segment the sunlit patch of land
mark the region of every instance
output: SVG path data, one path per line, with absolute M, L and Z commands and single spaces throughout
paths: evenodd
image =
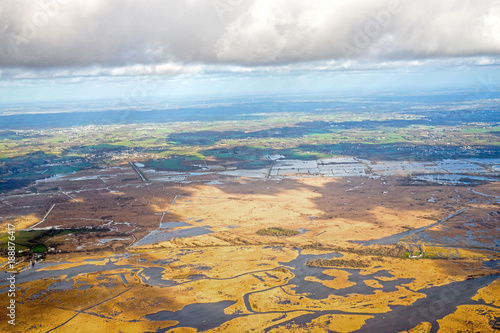
M 402 333 L 429 333 L 432 327 L 431 323 L 427 322 L 422 322 L 413 328 L 407 331 L 399 332 Z
M 326 270 L 322 273 L 329 276 L 336 277 L 332 280 L 322 280 L 315 277 L 306 277 L 306 281 L 312 281 L 321 283 L 325 286 L 332 289 L 343 289 L 355 285 L 355 282 L 349 281 L 349 277 L 351 274 L 345 271 L 341 270 Z
M 279 324 L 285 322 L 302 315 L 310 313 L 306 311 L 298 311 L 296 312 L 283 314 L 279 313 L 259 314 L 254 314 L 243 317 L 236 318 L 229 321 L 217 328 L 206 332 L 256 332 L 260 331 L 263 327 L 267 327 Z
M 479 290 L 477 294 L 472 298 L 472 300 L 481 301 L 481 300 L 485 302 L 487 304 L 496 307 L 500 307 L 500 280 L 496 280 L 487 286 Z
M 482 305 L 462 305 L 457 307 L 457 309 L 454 313 L 447 316 L 440 320 L 438 320 L 440 328 L 438 332 L 496 332 L 500 327 L 500 310 L 498 307 L 494 307 Z
M 0 220 L 0 232 L 3 233 L 8 231 L 8 224 L 14 225 L 16 230 L 20 230 L 25 229 L 39 222 L 41 218 L 33 214 L 28 215 L 16 217 L 6 218 Z
M 375 280 L 365 280 L 364 283 L 368 286 L 374 288 L 381 288 L 384 286 L 380 284 L 379 281 Z
M 270 330 L 269 332 L 275 333 L 286 332 L 290 332 L 290 331 L 300 333 L 314 332 L 321 333 L 332 332 L 347 333 L 354 332 L 362 327 L 367 319 L 372 318 L 371 316 L 363 315 L 325 315 L 315 319 L 305 325 L 295 325 L 291 324 L 283 327 Z

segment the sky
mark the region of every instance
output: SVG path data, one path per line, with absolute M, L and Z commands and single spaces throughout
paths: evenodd
M 426 89 L 430 91 L 444 89 L 479 89 L 497 92 L 500 88 L 500 0 L 266 0 L 0 0 L 0 103 L 50 100 L 120 98 L 134 101 L 143 98 L 189 98 L 193 96 L 227 96 L 308 92 L 329 93 Z

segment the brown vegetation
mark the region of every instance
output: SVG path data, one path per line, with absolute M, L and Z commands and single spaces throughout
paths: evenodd
M 307 262 L 306 261 L 306 265 L 310 266 L 319 267 L 340 267 L 347 268 L 345 267 L 356 268 L 366 268 L 372 266 L 369 262 L 364 260 L 348 259 L 314 259 Z
M 296 230 L 282 228 L 280 227 L 273 227 L 271 228 L 261 229 L 257 231 L 257 235 L 262 235 L 280 237 L 289 237 L 294 236 L 299 234 L 300 232 Z

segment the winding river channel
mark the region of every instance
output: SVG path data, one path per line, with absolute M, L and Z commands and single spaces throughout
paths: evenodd
M 368 320 L 359 332 L 394 332 L 408 330 L 424 320 L 432 323 L 432 332 L 436 332 L 438 328 L 437 320 L 454 312 L 458 305 L 467 304 L 484 304 L 471 299 L 479 289 L 498 279 L 499 275 L 491 275 L 420 290 L 418 292 L 427 295 L 408 306 L 395 305 L 390 307 L 392 311 L 386 313 L 372 314 L 373 318 Z M 296 259 L 279 263 L 293 272 L 295 276 L 282 285 L 267 289 L 289 287 L 297 294 L 316 300 L 325 299 L 332 295 L 344 296 L 349 294 L 374 295 L 374 289 L 366 285 L 363 281 L 377 278 L 382 287 L 377 289 L 386 292 L 396 291 L 397 287 L 410 283 L 414 279 L 382 279 L 394 277 L 387 271 L 381 270 L 371 274 L 363 275 L 356 269 L 341 269 L 350 273 L 349 281 L 353 283 L 351 286 L 337 290 L 326 287 L 321 282 L 309 281 L 305 277 L 314 277 L 322 281 L 333 280 L 335 277 L 324 274 L 325 268 L 306 266 L 306 262 L 312 259 L 326 259 L 343 256 L 335 252 L 317 255 L 302 254 L 300 250 Z M 299 324 L 307 323 L 320 316 L 331 314 L 361 314 L 344 312 L 338 310 L 316 311 L 305 309 L 298 309 L 291 311 L 258 312 L 253 309 L 249 300 L 251 295 L 264 290 L 250 292 L 244 295 L 244 303 L 249 314 L 226 314 L 223 310 L 237 302 L 231 300 L 212 303 L 200 303 L 190 304 L 178 311 L 160 311 L 151 313 L 145 316 L 147 320 L 156 321 L 174 320 L 179 322 L 175 327 L 190 327 L 203 331 L 215 328 L 234 318 L 256 314 L 302 312 L 309 312 L 284 323 L 280 322 L 277 326 L 294 323 Z M 46 267 L 63 264 L 42 262 L 17 274 L 16 279 L 17 284 L 43 279 L 67 276 L 63 281 L 56 281 L 48 286 L 51 290 L 72 289 L 71 279 L 80 274 L 108 271 L 120 269 L 131 269 L 150 285 L 161 286 L 176 286 L 178 281 L 162 279 L 163 267 L 145 267 L 126 265 L 117 265 L 109 259 L 105 264 L 96 265 L 90 260 L 81 265 L 58 270 L 40 270 Z M 231 280 L 239 276 L 264 272 L 269 278 L 273 278 L 272 269 L 244 273 L 236 276 L 215 280 Z M 212 279 L 203 274 L 198 274 L 181 283 L 187 283 L 201 279 Z M 6 272 L 5 277 L 1 277 L 0 287 L 7 286 Z M 498 267 L 499 261 L 491 261 L 486 264 L 491 267 Z M 7 288 L 1 288 L 0 293 L 5 293 Z M 174 327 L 166 327 L 163 332 Z M 265 329 L 268 331 L 275 326 Z

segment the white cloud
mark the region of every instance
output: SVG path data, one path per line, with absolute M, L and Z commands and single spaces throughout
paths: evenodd
M 271 1 L 257 0 L 249 11 L 240 15 L 237 20 L 227 26 L 224 33 L 216 44 L 216 53 L 221 60 L 250 64 L 347 58 L 366 58 L 374 60 L 395 59 L 405 60 L 415 58 L 496 55 L 500 54 L 500 6 L 498 1 L 486 1 L 450 0 L 438 2 L 427 0 L 414 1 L 382 0 L 363 0 L 337 1 L 320 0 L 304 2 L 299 0 L 283 0 Z
M 417 1 L 403 0 L 209 0 L 144 1 L 128 0 L 0 0 L 0 67 L 5 74 L 25 71 L 23 75 L 122 75 L 147 74 L 153 70 L 163 75 L 174 75 L 207 71 L 288 71 L 293 63 L 293 69 L 309 67 L 319 69 L 387 66 L 414 61 L 425 63 L 430 59 L 451 59 L 450 63 L 485 65 L 496 63 L 500 50 L 500 0 L 451 0 L 441 1 L 421 0 Z

